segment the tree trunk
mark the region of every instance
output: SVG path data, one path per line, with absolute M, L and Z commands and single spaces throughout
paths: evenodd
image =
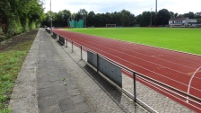
M 0 18 L 0 27 L 2 28 L 3 34 L 6 34 L 7 32 L 7 28 L 5 23 L 4 25 L 2 18 Z

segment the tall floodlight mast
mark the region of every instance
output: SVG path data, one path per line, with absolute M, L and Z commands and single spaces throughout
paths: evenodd
M 51 0 L 50 1 L 50 26 L 51 28 L 50 28 L 52 32 L 52 19 L 51 8 Z
M 150 21 L 151 19 L 150 26 L 151 28 L 152 24 L 152 7 L 151 9 L 151 16 Z
M 156 27 L 158 23 L 157 10 L 157 0 L 156 1 L 155 5 L 156 5 L 155 13 L 156 17 L 155 16 L 155 21 L 156 25 L 155 23 Z
M 155 11 L 157 15 L 157 0 L 156 1 L 156 10 Z

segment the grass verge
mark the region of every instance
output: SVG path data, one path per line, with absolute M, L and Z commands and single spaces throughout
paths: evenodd
M 27 55 L 32 44 L 34 39 L 35 39 L 37 33 L 37 29 L 33 31 L 29 32 L 22 35 L 18 37 L 16 37 L 8 44 L 4 46 L 6 47 L 0 47 L 0 113 L 10 113 L 11 111 L 8 107 L 9 101 L 11 97 L 12 91 L 15 84 L 15 81 L 17 77 L 22 65 L 24 60 Z

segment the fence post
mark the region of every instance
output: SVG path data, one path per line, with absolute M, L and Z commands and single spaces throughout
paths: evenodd
M 80 46 L 81 50 L 81 61 L 83 59 L 82 54 L 82 46 Z
M 66 49 L 68 47 L 67 42 L 68 44 L 68 40 L 66 38 Z
M 133 91 L 134 95 L 134 102 L 136 103 L 137 98 L 136 95 L 137 97 L 136 92 L 136 74 L 137 73 L 133 72 L 133 81 L 134 93 Z
M 99 71 L 99 54 L 97 52 L 97 74 Z
M 73 40 L 72 42 L 72 54 L 73 52 Z

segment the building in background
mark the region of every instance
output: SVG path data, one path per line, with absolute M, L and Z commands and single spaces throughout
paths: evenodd
M 198 24 L 197 19 L 190 19 L 186 17 L 184 18 L 173 18 L 169 20 L 169 26 L 172 27 L 198 27 Z

